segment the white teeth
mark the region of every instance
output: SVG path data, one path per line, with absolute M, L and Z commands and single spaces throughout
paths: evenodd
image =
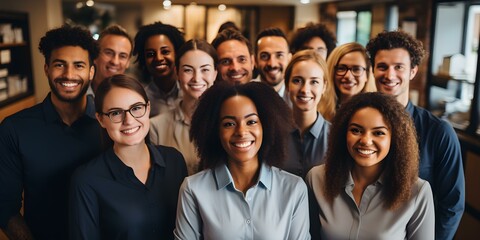
M 233 79 L 239 79 L 244 75 L 231 75 L 230 77 Z
M 129 134 L 136 132 L 140 127 L 136 127 L 136 128 L 129 129 L 121 131 L 122 133 Z
M 393 87 L 397 85 L 399 83 L 393 82 L 384 82 L 384 85 L 391 87 Z
M 65 87 L 74 87 L 79 85 L 79 83 L 74 83 L 62 82 L 61 85 Z
M 242 148 L 245 148 L 253 144 L 253 141 L 248 141 L 250 142 L 235 143 L 232 144 L 236 147 Z
M 189 87 L 195 90 L 200 90 L 204 88 L 206 86 L 204 85 L 189 85 Z
M 309 101 L 313 99 L 312 97 L 298 97 L 300 100 L 305 102 Z
M 370 150 L 357 149 L 359 150 L 356 150 L 362 154 L 369 155 L 374 153 L 376 151 Z

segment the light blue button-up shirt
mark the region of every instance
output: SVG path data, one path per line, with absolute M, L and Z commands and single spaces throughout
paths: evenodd
M 268 166 L 264 162 L 260 167 L 259 181 L 244 194 L 235 188 L 233 179 L 226 165 L 222 163 L 214 169 L 208 169 L 186 178 L 180 188 L 176 227 L 174 234 L 176 239 L 266 239 L 270 240 L 283 239 L 299 240 L 304 239 L 310 239 L 309 225 L 308 199 L 306 186 L 301 178 L 277 168 Z

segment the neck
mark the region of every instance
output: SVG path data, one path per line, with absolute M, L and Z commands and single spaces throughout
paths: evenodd
M 70 126 L 85 113 L 87 104 L 86 95 L 85 95 L 79 100 L 75 102 L 66 102 L 59 99 L 54 95 L 56 94 L 51 93 L 51 101 L 63 122 L 69 126 Z
M 94 79 L 91 82 L 91 87 L 94 93 L 95 93 L 99 85 L 104 78 L 103 78 L 98 75 L 96 75 Z
M 341 94 L 339 98 L 340 105 L 342 105 L 350 99 L 350 96 Z
M 278 93 L 280 90 L 284 85 L 284 81 L 282 80 L 281 82 L 274 86 L 273 85 L 274 90 Z
M 113 148 L 115 153 L 122 162 L 129 167 L 133 169 L 134 173 L 138 180 L 144 184 L 146 183 L 148 177 L 148 173 L 151 165 L 150 156 L 147 145 L 143 141 L 143 144 L 139 144 L 132 146 L 126 146 L 122 145 L 114 144 Z
M 184 97 L 180 105 L 182 111 L 189 123 L 191 121 L 192 117 L 197 105 L 198 101 L 197 99 L 191 97 L 187 97 L 185 93 L 184 96 Z
M 317 118 L 317 114 L 316 110 L 304 111 L 299 110 L 295 108 L 293 110 L 294 120 L 301 133 L 302 137 L 311 127 L 315 122 Z
M 175 76 L 174 75 L 170 75 L 170 76 L 158 78 L 154 78 L 153 80 L 159 89 L 166 93 L 170 92 L 174 87 L 177 81 Z
M 352 177 L 354 181 L 355 185 L 365 186 L 365 187 L 377 181 L 381 174 L 383 169 L 380 164 L 375 165 L 377 166 L 367 167 L 361 167 L 357 165 L 354 166 L 351 172 L 352 172 Z
M 259 170 L 260 168 L 258 160 L 256 161 L 249 161 L 246 163 L 237 163 L 229 159 L 228 163 L 228 167 L 234 181 L 236 188 L 241 191 L 245 194 L 247 190 L 255 184 L 258 178 Z

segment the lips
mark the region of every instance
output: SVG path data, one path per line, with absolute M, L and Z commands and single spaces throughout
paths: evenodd
M 56 83 L 54 84 L 61 85 L 59 86 L 67 91 L 72 91 L 76 89 L 76 88 L 82 84 L 82 81 L 78 80 L 72 80 L 63 78 L 61 79 L 56 79 L 54 82 Z
M 189 88 L 193 89 L 191 90 L 199 91 L 205 89 L 207 85 L 205 84 L 188 84 Z
M 254 141 L 242 141 L 238 142 L 233 142 L 230 144 L 236 148 L 242 149 L 246 149 L 253 145 Z
M 297 96 L 297 100 L 302 103 L 308 103 L 308 102 L 313 100 L 314 99 L 313 97 L 305 96 Z
M 121 132 L 126 135 L 131 135 L 139 131 L 140 127 L 140 126 L 132 128 L 122 130 L 119 132 Z

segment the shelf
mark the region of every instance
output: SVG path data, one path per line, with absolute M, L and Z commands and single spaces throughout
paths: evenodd
M 27 46 L 27 43 L 26 42 L 22 42 L 20 43 L 10 43 L 4 44 L 6 43 L 0 43 L 0 49 L 6 48 L 17 47 Z

